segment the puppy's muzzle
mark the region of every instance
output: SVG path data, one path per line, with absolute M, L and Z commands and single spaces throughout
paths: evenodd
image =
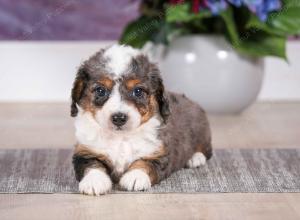
M 125 125 L 128 120 L 128 118 L 127 114 L 125 114 L 123 113 L 119 112 L 114 114 L 111 116 L 111 119 L 112 123 L 118 127 L 122 127 L 121 126 Z

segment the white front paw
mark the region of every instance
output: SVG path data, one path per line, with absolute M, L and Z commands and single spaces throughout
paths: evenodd
M 97 169 L 90 169 L 80 182 L 79 185 L 79 190 L 82 194 L 93 195 L 100 196 L 98 195 L 105 194 L 110 191 L 112 187 L 112 183 L 110 178 L 104 171 Z
M 206 158 L 204 154 L 200 152 L 196 152 L 192 157 L 187 163 L 187 167 L 190 168 L 195 168 L 199 167 L 203 165 L 205 165 L 206 161 Z
M 143 171 L 139 169 L 134 169 L 130 171 L 129 171 L 123 175 L 119 183 L 122 188 L 129 191 L 137 191 L 146 190 L 150 188 L 151 188 L 151 182 L 149 176 Z

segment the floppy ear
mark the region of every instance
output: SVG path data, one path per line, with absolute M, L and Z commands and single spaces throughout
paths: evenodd
M 166 122 L 170 114 L 169 103 L 167 97 L 166 99 L 163 83 L 161 78 L 159 81 L 159 87 L 157 93 L 157 99 L 159 106 L 160 113 L 164 121 L 165 122 Z
M 89 77 L 87 73 L 82 66 L 78 71 L 74 82 L 73 85 L 71 97 L 72 100 L 71 105 L 71 116 L 73 117 L 77 116 L 78 112 L 77 104 L 79 104 L 79 102 L 83 95 L 84 91 L 87 86 L 87 84 Z
M 158 69 L 156 69 L 156 70 L 151 76 L 152 85 L 154 85 L 155 89 L 155 95 L 159 108 L 159 112 L 164 122 L 165 124 L 170 114 L 169 103 L 167 98 L 166 97 L 163 81 L 159 73 Z

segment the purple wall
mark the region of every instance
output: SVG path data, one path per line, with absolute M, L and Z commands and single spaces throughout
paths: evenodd
M 0 40 L 107 40 L 118 39 L 124 26 L 131 20 L 138 16 L 138 0 L 21 0 L 0 0 Z

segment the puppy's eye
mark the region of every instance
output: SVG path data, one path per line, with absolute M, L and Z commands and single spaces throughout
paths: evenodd
M 144 90 L 142 88 L 138 87 L 137 87 L 133 89 L 132 94 L 134 96 L 138 98 L 142 98 L 144 95 Z
M 97 96 L 102 97 L 104 97 L 108 95 L 109 93 L 109 92 L 106 88 L 102 86 L 97 86 L 99 87 L 96 87 L 95 91 Z

